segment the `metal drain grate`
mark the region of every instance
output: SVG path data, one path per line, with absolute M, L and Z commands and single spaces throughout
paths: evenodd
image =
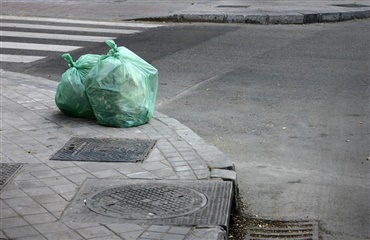
M 162 225 L 193 226 L 221 226 L 228 230 L 231 207 L 233 200 L 233 183 L 228 181 L 191 181 L 149 180 L 115 179 L 87 179 L 82 185 L 79 191 L 64 211 L 61 220 L 71 222 L 94 222 L 103 224 L 118 223 L 153 224 Z
M 370 7 L 370 5 L 365 5 L 353 3 L 354 4 L 334 4 L 331 6 L 343 7 L 354 8 L 369 7 Z
M 253 219 L 249 224 L 247 231 L 247 234 L 244 240 L 268 240 L 272 239 L 281 240 L 318 240 L 319 236 L 318 223 L 313 221 L 279 221 L 265 220 Z
M 95 195 L 88 198 L 87 201 L 87 206 L 93 211 L 100 214 L 108 216 L 130 219 L 149 219 L 174 217 L 192 213 L 193 212 L 197 211 L 206 205 L 207 201 L 206 196 L 199 192 L 189 188 L 171 186 L 164 184 L 133 184 L 135 185 L 116 187 L 100 192 Z
M 150 151 L 154 146 L 156 142 L 155 140 L 141 139 L 124 139 L 92 138 L 76 138 L 74 137 L 66 143 L 64 147 L 57 152 L 50 160 L 77 161 L 89 161 L 112 162 L 136 162 L 143 161 Z
M 0 191 L 2 191 L 5 187 L 18 172 L 21 168 L 23 165 L 24 164 L 16 163 L 0 163 Z

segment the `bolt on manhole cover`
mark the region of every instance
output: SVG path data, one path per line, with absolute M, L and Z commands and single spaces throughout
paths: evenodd
M 122 186 L 109 189 L 100 192 L 88 198 L 87 199 L 87 205 L 90 210 L 103 215 L 129 219 L 149 219 L 174 217 L 189 214 L 199 210 L 206 205 L 207 199 L 205 195 L 193 189 L 168 185 L 166 184 L 150 184 L 135 184 L 127 186 Z
M 351 4 L 334 4 L 331 6 L 345 7 L 354 8 L 369 7 L 370 7 L 370 5 L 365 5 L 353 3 Z
M 113 179 L 87 179 L 82 185 L 79 191 L 64 211 L 62 218 L 63 221 L 81 222 L 93 222 L 105 224 L 116 223 L 159 224 L 159 225 L 202 226 L 217 225 L 228 229 L 232 202 L 233 198 L 233 183 L 226 181 L 185 181 L 151 180 Z
M 256 219 L 251 219 L 248 224 L 247 230 L 247 234 L 244 240 L 268 240 L 272 239 L 281 240 L 285 240 L 289 239 L 294 240 L 319 240 L 319 231 L 318 222 L 312 221 L 279 221 Z
M 80 138 L 72 137 L 53 157 L 52 155 L 51 160 L 74 161 L 90 161 L 113 162 L 135 162 L 144 161 L 144 160 L 154 146 L 156 142 L 155 140 L 145 139 L 123 139 L 101 138 Z
M 23 164 L 17 163 L 0 163 L 0 191 L 2 191 L 5 187 L 11 180 L 19 171 L 22 168 Z

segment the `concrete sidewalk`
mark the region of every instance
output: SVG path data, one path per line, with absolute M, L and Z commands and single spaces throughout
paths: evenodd
M 298 0 L 294 1 L 290 0 L 202 0 L 183 1 L 177 0 L 131 0 L 121 1 L 113 0 L 101 1 L 97 0 L 93 1 L 78 0 L 74 1 L 34 1 L 31 3 L 27 1 L 18 2 L 16 1 L 1 1 L 0 14 L 5 15 L 55 17 L 78 19 L 103 20 L 113 21 L 132 20 L 154 20 L 158 21 L 207 22 L 244 23 L 271 24 L 299 24 L 342 21 L 366 18 L 370 18 L 370 4 L 368 0 Z
M 208 226 L 200 228 L 187 226 L 169 226 L 116 223 L 109 224 L 72 222 L 67 222 L 60 220 L 62 214 L 77 192 L 86 178 L 99 179 L 162 179 L 175 181 L 182 180 L 237 180 L 233 162 L 218 149 L 209 145 L 188 128 L 177 121 L 157 112 L 150 123 L 134 128 L 111 128 L 98 125 L 95 120 L 70 118 L 61 113 L 54 103 L 55 91 L 58 83 L 44 79 L 1 70 L 1 124 L 0 128 L 1 138 L 1 163 L 23 163 L 23 167 L 0 193 L 0 239 L 55 239 L 172 239 L 183 239 L 187 240 L 198 239 L 212 240 L 225 239 L 226 233 L 220 226 Z M 94 137 L 157 139 L 157 143 L 144 163 L 110 163 L 94 162 L 54 161 L 48 160 L 72 137 Z

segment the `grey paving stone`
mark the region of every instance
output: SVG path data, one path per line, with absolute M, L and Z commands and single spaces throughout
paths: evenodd
M 83 174 L 87 173 L 86 171 L 79 167 L 75 166 L 73 167 L 71 167 L 59 169 L 56 171 L 58 172 L 62 175 L 69 176 L 67 175 Z
M 159 178 L 176 177 L 177 179 L 177 176 L 175 172 L 172 168 L 163 168 L 165 169 L 154 170 L 150 172 Z
M 11 190 L 6 190 L 1 193 L 1 198 L 3 199 L 7 199 L 23 197 L 27 197 L 27 193 L 26 195 L 22 190 L 18 189 L 15 189 Z
M 138 224 L 109 224 L 104 226 L 106 226 L 106 227 L 115 233 L 121 233 L 130 232 L 143 231 L 146 229 Z
M 74 222 L 70 221 L 68 222 L 64 222 L 65 225 L 69 227 L 69 228 L 73 230 L 89 228 L 95 227 L 99 227 L 101 225 L 98 223 L 90 223 L 78 222 Z
M 45 234 L 44 236 L 48 239 L 54 239 L 63 240 L 61 239 L 70 240 L 75 240 L 84 239 L 81 236 L 71 230 L 67 230 L 63 231 L 57 232 Z
M 36 203 L 32 198 L 27 196 L 27 197 L 16 198 L 10 199 L 5 200 L 5 201 L 10 207 L 25 206 L 29 205 L 36 204 Z
M 68 184 L 52 186 L 50 187 L 57 193 L 61 193 L 59 194 L 70 192 L 75 192 L 78 186 L 74 184 L 70 183 L 72 184 Z
M 134 232 L 129 232 L 117 234 L 121 237 L 126 240 L 135 240 L 139 239 L 139 236 L 144 232 L 142 231 L 132 231 Z
M 185 235 L 190 231 L 190 228 L 184 227 L 171 227 L 168 231 L 168 233 L 180 234 Z
M 90 173 L 97 178 L 104 178 L 115 177 L 119 177 L 123 176 L 123 174 L 113 169 L 107 169 L 107 170 L 92 172 Z
M 30 188 L 45 187 L 45 184 L 41 181 L 37 179 L 33 178 L 34 179 L 27 179 L 17 180 L 22 178 L 18 177 L 17 177 L 14 182 L 20 189 L 24 190 Z M 31 175 L 30 175 L 30 176 L 34 177 Z
M 134 179 L 141 179 L 139 178 L 146 179 L 155 179 L 156 177 L 155 175 L 151 173 L 146 171 L 147 172 L 141 172 L 137 173 L 127 174 L 127 177 Z
M 212 169 L 211 174 L 211 178 L 221 178 L 225 180 L 231 180 L 235 182 L 237 181 L 237 176 L 236 172 L 232 170 L 216 169 Z
M 154 239 L 158 240 L 163 238 L 162 237 L 166 234 L 165 233 L 159 232 L 155 232 L 145 231 L 145 232 L 141 234 L 139 239 Z
M 57 172 L 51 169 L 50 170 L 40 171 L 31 172 L 31 176 L 32 175 L 39 179 L 46 178 L 57 177 L 61 175 Z
M 46 238 L 44 236 L 40 235 L 35 235 L 37 236 L 25 237 L 19 238 L 16 240 L 46 240 Z
M 197 179 L 193 172 L 194 171 L 178 171 L 180 172 L 176 172 L 176 173 L 180 180 L 181 179 Z
M 64 210 L 68 204 L 68 202 L 57 202 L 55 203 L 46 203 L 42 204 L 43 207 L 49 211 L 49 212 L 53 213 L 57 212 L 56 213 L 60 212 Z
M 70 184 L 73 183 L 68 179 L 65 177 L 60 176 L 56 177 L 46 178 L 40 179 L 45 185 L 50 186 L 54 186 Z
M 0 224 L 2 220 L 3 219 L 13 217 L 19 216 L 18 215 L 15 211 L 10 208 L 6 207 L 7 208 L 1 208 L 0 219 Z
M 0 229 L 14 228 L 17 227 L 29 225 L 23 218 L 19 217 L 12 217 L 10 218 L 2 218 L 0 222 Z
M 183 240 L 185 237 L 185 235 L 177 234 L 170 234 L 168 233 L 166 234 L 160 239 L 165 240 Z
M 148 171 L 156 170 L 165 168 L 168 166 L 162 163 L 157 161 L 155 162 L 146 163 L 144 160 L 144 163 L 140 166 L 144 169 Z
M 46 234 L 58 232 L 63 231 L 68 231 L 69 229 L 66 225 L 60 222 L 48 222 L 50 223 L 46 223 L 34 225 L 33 226 L 36 230 L 45 235 Z
M 39 236 L 39 234 L 33 227 L 29 226 L 20 226 L 22 227 L 17 227 L 13 228 L 5 229 L 3 231 L 9 239 L 16 239 L 24 237 L 28 237 Z
M 152 232 L 157 232 L 166 233 L 170 228 L 170 226 L 163 226 L 157 225 L 154 225 L 150 226 L 147 230 L 147 231 Z
M 76 174 L 78 175 L 74 175 L 66 176 L 66 178 L 67 178 L 74 183 L 78 185 L 82 184 L 83 181 L 87 178 L 96 178 L 93 175 L 89 174 Z
M 48 211 L 40 205 L 38 204 L 30 204 L 32 205 L 18 206 L 13 207 L 11 208 L 19 214 L 19 215 L 23 216 L 37 214 L 45 213 Z
M 36 188 L 29 188 L 22 190 L 25 192 L 30 196 L 34 196 L 45 195 L 55 194 L 55 192 L 51 189 L 47 187 L 38 187 Z
M 65 199 L 58 195 L 59 194 L 54 193 L 54 194 L 43 195 L 35 196 L 32 198 L 40 204 L 45 205 L 43 204 L 53 203 L 62 202 L 66 202 Z
M 79 234 L 85 238 L 89 239 L 90 238 L 98 237 L 109 236 L 113 235 L 113 233 L 109 230 L 103 226 L 99 226 L 97 227 L 93 227 L 81 229 L 76 230 Z
M 24 218 L 28 223 L 32 225 L 37 224 L 47 223 L 56 221 L 57 220 L 52 214 L 48 213 L 44 213 L 42 214 L 36 214 L 32 215 L 24 216 Z
M 222 240 L 227 239 L 227 235 L 225 231 L 221 228 L 220 227 L 217 227 L 213 228 L 204 228 L 194 229 L 186 236 L 184 240 L 201 240 L 199 239 L 206 240 Z

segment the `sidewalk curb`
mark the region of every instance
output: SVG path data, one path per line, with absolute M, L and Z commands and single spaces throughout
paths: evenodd
M 265 14 L 261 13 L 239 15 L 237 14 L 211 14 L 207 13 L 201 14 L 184 13 L 176 14 L 160 17 L 153 17 L 133 19 L 131 20 L 144 21 L 167 22 L 199 22 L 222 23 L 235 23 L 258 24 L 267 25 L 272 24 L 300 24 L 323 23 L 336 22 L 370 18 L 370 10 L 362 10 L 358 11 L 354 10 L 355 11 L 339 12 L 326 12 L 320 13 L 312 12 L 302 13 L 298 12 L 276 13 Z

